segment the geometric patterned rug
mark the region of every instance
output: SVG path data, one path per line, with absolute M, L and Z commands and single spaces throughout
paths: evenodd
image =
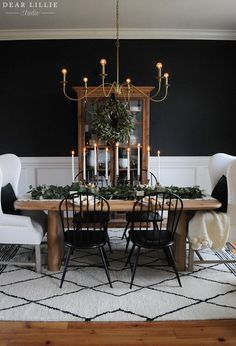
M 90 265 L 89 267 L 72 267 L 68 269 L 62 289 L 59 288 L 61 272 L 48 272 L 45 265 L 41 274 L 36 273 L 31 267 L 24 268 L 10 265 L 6 267 L 0 275 L 0 320 L 29 321 L 155 321 L 178 320 L 225 319 L 236 319 L 236 276 L 224 265 L 195 265 L 193 273 L 185 272 L 180 273 L 182 289 L 179 285 L 171 268 L 162 266 L 163 261 L 159 259 L 156 263 L 157 253 L 153 251 L 147 251 L 140 258 L 141 267 L 137 267 L 133 288 L 129 290 L 130 274 L 130 267 L 124 268 L 127 256 L 124 252 L 125 241 L 121 240 L 121 233 L 117 230 L 110 230 L 110 237 L 113 253 L 107 252 L 110 264 L 110 272 L 113 288 L 108 284 L 104 269 L 91 266 L 95 263 L 100 264 L 100 256 L 96 250 L 73 252 L 73 264 Z M 31 253 L 29 248 L 20 248 L 15 257 L 25 257 Z

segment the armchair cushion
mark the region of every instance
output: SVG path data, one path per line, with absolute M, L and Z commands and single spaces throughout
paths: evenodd
M 215 211 L 220 212 L 227 212 L 228 197 L 227 180 L 224 174 L 222 176 L 217 183 L 214 188 L 211 196 L 219 200 L 220 203 L 221 201 L 222 206 Z
M 4 214 L 11 214 L 20 215 L 20 211 L 14 209 L 14 203 L 16 200 L 17 199 L 14 191 L 11 184 L 9 183 L 1 188 L 1 200 L 2 210 Z

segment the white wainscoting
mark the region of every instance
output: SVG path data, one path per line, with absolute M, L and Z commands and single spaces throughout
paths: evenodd
M 191 186 L 198 185 L 208 193 L 210 193 L 211 189 L 210 180 L 208 172 L 208 165 L 209 157 L 160 157 L 160 165 L 157 157 L 150 157 L 150 164 L 149 162 L 150 171 L 155 174 L 159 178 L 161 185 L 166 186 L 172 185 L 183 186 Z M 71 184 L 72 179 L 71 158 L 69 157 L 21 157 L 22 167 L 19 188 L 19 195 L 25 194 L 29 189 L 29 185 L 35 186 L 43 184 L 50 185 L 50 184 L 57 185 L 62 185 Z M 75 167 L 77 167 L 77 161 L 75 158 Z M 160 171 L 158 174 L 158 167 L 160 167 Z

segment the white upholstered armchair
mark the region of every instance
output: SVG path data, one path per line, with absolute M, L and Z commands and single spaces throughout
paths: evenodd
M 225 187 L 227 193 L 220 197 L 222 198 L 221 202 L 223 208 L 221 216 L 227 218 L 228 225 L 227 226 L 227 237 L 225 243 L 226 247 L 229 250 L 235 249 L 235 244 L 233 244 L 236 240 L 236 157 L 227 154 L 221 153 L 217 153 L 210 158 L 209 165 L 209 172 L 212 188 L 215 191 L 218 184 L 219 187 L 219 182 L 222 181 L 222 176 L 225 180 Z M 194 263 L 229 263 L 236 262 L 236 259 L 227 259 L 223 256 L 218 260 L 205 260 L 201 255 L 199 250 L 193 250 L 191 244 L 189 244 L 189 255 L 188 270 L 192 272 Z M 194 259 L 194 252 L 196 252 L 197 260 Z M 222 186 L 219 188 L 222 193 L 222 189 L 223 191 Z M 214 196 L 215 197 L 220 200 L 221 199 Z
M 18 215 L 14 211 L 13 203 L 18 194 L 18 186 L 21 169 L 21 163 L 19 158 L 13 154 L 5 154 L 0 156 L 0 232 L 0 244 L 18 244 L 33 245 L 35 248 L 35 262 L 7 262 L 1 261 L 0 264 L 14 264 L 28 266 L 35 266 L 37 272 L 41 272 L 41 257 L 40 246 L 44 232 L 42 225 L 28 216 Z

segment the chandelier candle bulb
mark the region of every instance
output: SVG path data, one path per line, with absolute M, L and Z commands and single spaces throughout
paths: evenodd
M 105 76 L 105 71 L 106 59 L 102 59 L 101 58 L 100 63 L 102 67 L 102 75 L 104 79 Z
M 94 174 L 96 177 L 97 173 L 97 145 L 98 144 L 94 143 Z
M 83 148 L 83 180 L 86 181 L 86 148 Z
M 75 153 L 73 149 L 71 153 L 72 167 L 72 184 L 74 182 L 75 172 L 74 157 L 74 155 Z
M 158 70 L 158 78 L 161 78 L 161 75 L 162 63 L 158 62 L 156 65 L 156 66 Z
M 87 81 L 88 83 L 88 78 L 86 77 L 83 78 L 85 88 L 87 89 L 88 86 Z
M 67 70 L 66 69 L 62 69 L 62 72 L 61 70 L 63 77 L 63 82 L 65 83 L 66 82 L 66 78 Z
M 169 74 L 167 73 L 164 74 L 165 81 L 165 85 L 168 86 L 168 82 Z
M 116 143 L 116 176 L 119 176 L 119 143 Z
M 127 148 L 127 162 L 128 160 L 127 165 L 127 180 L 130 181 L 130 148 Z
M 137 176 L 140 176 L 140 143 L 138 143 L 137 152 Z
M 105 152 L 105 179 L 108 180 L 108 147 L 106 147 Z

